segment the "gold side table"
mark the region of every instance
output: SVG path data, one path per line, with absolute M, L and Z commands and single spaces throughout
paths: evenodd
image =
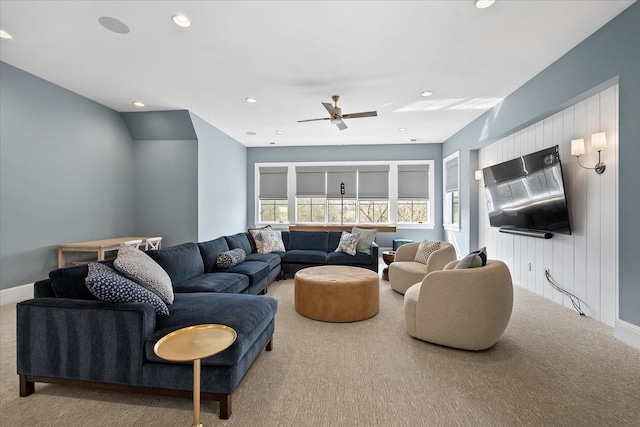
M 200 381 L 201 359 L 212 356 L 225 350 L 235 342 L 237 334 L 234 329 L 224 325 L 214 324 L 202 324 L 183 328 L 170 333 L 159 340 L 154 347 L 155 354 L 161 358 L 170 361 L 180 362 L 193 361 L 193 408 L 194 414 L 193 427 L 202 427 L 200 420 Z

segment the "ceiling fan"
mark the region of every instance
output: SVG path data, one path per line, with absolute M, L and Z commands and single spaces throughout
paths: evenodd
M 344 119 L 358 118 L 367 117 L 373 117 L 377 116 L 377 111 L 362 112 L 358 113 L 342 114 L 341 108 L 337 107 L 337 103 L 339 99 L 339 95 L 335 95 L 331 97 L 334 102 L 333 106 L 329 103 L 322 103 L 331 116 L 327 118 L 310 119 L 297 121 L 300 122 L 304 122 L 324 120 L 330 120 L 331 124 L 336 124 L 339 129 L 342 130 L 346 129 L 347 127 L 343 120 Z

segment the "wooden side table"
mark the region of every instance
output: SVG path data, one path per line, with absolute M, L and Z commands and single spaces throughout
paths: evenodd
M 225 350 L 235 342 L 237 335 L 236 331 L 228 326 L 216 324 L 206 324 L 187 327 L 170 333 L 159 340 L 153 348 L 156 355 L 166 360 L 180 362 L 193 361 L 193 408 L 194 412 L 193 427 L 202 427 L 200 420 L 200 379 L 201 359 L 212 356 Z
M 382 254 L 383 260 L 387 266 L 383 269 L 382 278 L 383 280 L 388 281 L 389 279 L 389 267 L 388 267 L 395 259 L 395 251 L 384 251 Z

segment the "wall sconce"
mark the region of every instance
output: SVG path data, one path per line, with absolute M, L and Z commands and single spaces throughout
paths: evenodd
M 571 140 L 571 155 L 577 156 L 576 157 L 577 162 L 582 168 L 595 170 L 597 174 L 601 174 L 605 171 L 606 167 L 605 163 L 601 161 L 601 150 L 607 147 L 606 132 L 599 132 L 591 135 L 591 146 L 598 151 L 598 163 L 592 168 L 583 166 L 579 161 L 579 156 L 585 153 L 584 140 L 583 138 Z
M 483 173 L 482 170 L 475 170 L 474 176 L 476 181 L 482 181 L 483 177 Z

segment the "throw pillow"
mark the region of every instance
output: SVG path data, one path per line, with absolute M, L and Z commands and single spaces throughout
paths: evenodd
M 286 251 L 283 243 L 281 231 L 277 230 L 266 230 L 261 233 L 262 241 L 262 249 L 257 252 L 264 254 L 275 252 L 284 252 Z
M 244 261 L 246 257 L 246 254 L 244 250 L 240 248 L 235 249 L 224 252 L 217 257 L 216 262 L 216 267 L 220 269 L 227 269 L 232 267 Z
M 418 249 L 415 256 L 414 261 L 421 263 L 426 265 L 430 256 L 436 251 L 440 249 L 440 242 L 438 241 L 434 242 L 430 242 L 424 239 L 419 245 Z
M 476 251 L 470 253 L 458 262 L 454 269 L 459 269 L 474 268 L 481 267 L 486 265 L 487 261 L 486 246 Z
M 159 296 L 166 304 L 171 304 L 174 299 L 172 284 L 171 279 L 163 268 L 145 253 L 134 247 L 126 245 L 121 245 L 114 263 L 116 270 L 125 276 Z
M 261 251 L 263 247 L 263 238 L 262 233 L 265 231 L 270 231 L 271 229 L 271 225 L 267 225 L 267 226 L 259 228 L 251 228 L 248 230 L 252 237 L 254 241 L 256 248 L 256 252 L 261 253 L 263 253 L 259 251 Z
M 346 253 L 353 256 L 357 253 L 357 245 L 360 235 L 359 233 L 351 233 L 343 231 L 341 235 L 340 241 L 337 248 L 334 252 L 341 252 Z
M 357 244 L 357 251 L 365 253 L 370 256 L 370 248 L 375 239 L 376 235 L 378 231 L 377 229 L 364 229 L 357 227 L 352 227 L 352 233 L 359 233 L 360 237 Z
M 90 292 L 101 301 L 118 303 L 119 302 L 131 302 L 146 303 L 153 306 L 157 316 L 169 316 L 169 309 L 159 296 L 121 275 L 114 270 L 105 265 L 98 263 L 88 263 L 88 274 L 85 280 L 85 283 Z

